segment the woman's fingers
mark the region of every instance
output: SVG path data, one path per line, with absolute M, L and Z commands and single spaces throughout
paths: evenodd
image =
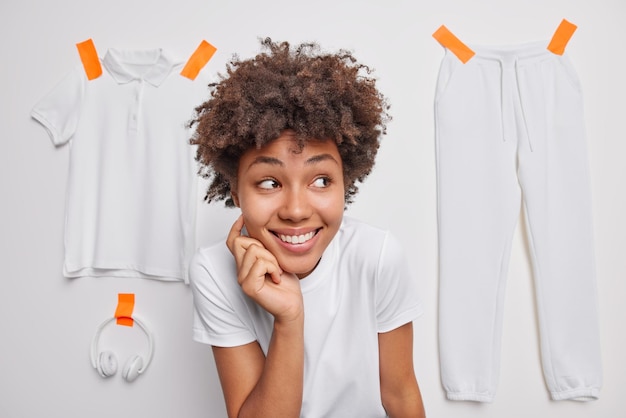
M 280 284 L 280 274 L 278 273 L 276 264 L 266 259 L 261 258 L 257 258 L 247 271 L 248 273 L 239 277 L 239 283 L 246 294 L 247 294 L 256 300 L 258 295 L 269 282 L 267 277 L 270 277 L 272 282 L 276 284 Z M 278 277 L 278 282 L 273 278 Z
M 302 296 L 298 279 L 294 275 L 288 274 L 283 277 L 284 272 L 280 267 L 276 258 L 271 252 L 267 250 L 259 240 L 242 234 L 244 226 L 244 220 L 241 215 L 233 224 L 229 232 L 226 243 L 235 260 L 237 267 L 237 280 L 243 291 L 258 304 L 277 318 L 292 317 L 302 311 Z
M 275 283 L 279 283 L 282 271 L 278 265 L 277 261 L 273 255 L 258 243 L 254 242 L 246 242 L 240 247 L 236 243 L 237 248 L 246 248 L 241 255 L 241 259 L 237 261 L 238 269 L 238 279 L 240 284 L 244 280 L 251 275 L 264 279 L 268 274 Z
M 233 224 L 229 232 L 226 242 L 229 249 L 234 255 L 234 247 L 236 239 L 241 236 L 241 232 L 244 226 L 244 222 L 243 215 L 240 215 L 237 219 Z
M 266 274 L 270 276 L 271 280 L 275 283 L 280 283 L 282 271 L 275 257 L 265 248 L 261 242 L 255 239 L 241 234 L 244 224 L 243 216 L 239 216 L 232 226 L 227 238 L 227 246 L 235 258 L 238 270 L 238 280 L 240 284 L 248 277 L 253 266 L 256 266 L 255 272 L 256 276 L 264 279 Z

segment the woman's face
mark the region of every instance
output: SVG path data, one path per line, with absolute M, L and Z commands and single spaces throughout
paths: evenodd
M 266 249 L 274 255 L 282 269 L 304 278 L 315 268 L 325 250 L 339 229 L 343 216 L 345 201 L 342 160 L 335 142 L 331 140 L 320 140 L 308 141 L 303 149 L 299 150 L 292 133 L 286 130 L 279 137 L 260 149 L 250 149 L 240 158 L 236 188 L 233 194 L 233 200 L 241 209 L 248 235 L 260 241 Z

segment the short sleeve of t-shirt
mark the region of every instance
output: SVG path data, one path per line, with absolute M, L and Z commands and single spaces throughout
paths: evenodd
M 65 144 L 75 133 L 80 115 L 80 110 L 84 89 L 84 82 L 86 79 L 82 67 L 77 66 L 71 71 L 45 96 L 35 105 L 31 112 L 32 117 L 44 126 L 54 144 L 59 145 Z
M 388 332 L 413 320 L 420 316 L 423 312 L 421 301 L 418 295 L 418 286 L 417 279 L 410 267 L 401 244 L 393 235 L 387 233 L 385 239 L 381 253 L 377 276 L 376 305 L 378 332 Z
M 253 341 L 257 338 L 250 332 L 249 327 L 244 324 L 238 313 L 246 312 L 246 306 L 242 299 L 237 295 L 238 285 L 236 278 L 236 271 L 230 254 L 214 254 L 219 249 L 215 247 L 199 250 L 194 256 L 190 264 L 190 284 L 194 300 L 193 339 L 199 342 L 217 346 L 229 347 L 242 345 Z M 212 251 L 214 256 L 210 256 L 204 252 Z M 220 263 L 219 267 L 213 264 L 213 260 Z

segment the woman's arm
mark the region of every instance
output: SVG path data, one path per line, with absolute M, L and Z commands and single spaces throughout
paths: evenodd
M 413 356 L 413 330 L 412 323 L 408 323 L 387 333 L 379 333 L 378 340 L 379 344 L 381 396 L 383 405 L 390 418 L 425 418 L 425 412 L 419 387 L 414 373 Z
M 274 317 L 274 322 L 272 335 L 266 357 L 257 342 L 237 347 L 227 348 L 214 347 L 213 351 L 229 417 L 286 417 L 299 417 L 302 403 L 304 358 L 304 312 L 303 301 L 299 280 L 295 275 L 282 271 L 275 258 L 258 240 L 240 234 L 243 227 L 243 218 L 241 216 L 233 225 L 226 243 L 236 261 L 238 274 L 237 280 L 243 291 L 248 296 Z
M 288 324 L 275 323 L 271 341 L 266 359 L 257 342 L 233 348 L 213 347 L 213 351 L 229 417 L 299 417 L 302 403 L 304 350 L 303 337 L 303 318 L 299 318 Z

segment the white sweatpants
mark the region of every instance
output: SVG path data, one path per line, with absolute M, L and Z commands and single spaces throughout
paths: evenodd
M 583 117 L 583 100 L 578 79 L 567 57 L 553 54 L 546 49 L 547 42 L 511 47 L 487 48 L 471 47 L 477 54 L 465 65 L 447 49 L 439 74 L 435 103 L 436 125 L 440 272 L 439 338 L 442 383 L 449 399 L 488 402 L 494 398 L 498 379 L 504 291 L 512 238 L 523 202 L 534 275 L 544 376 L 553 399 L 597 399 L 602 380 L 594 258 L 590 187 Z

